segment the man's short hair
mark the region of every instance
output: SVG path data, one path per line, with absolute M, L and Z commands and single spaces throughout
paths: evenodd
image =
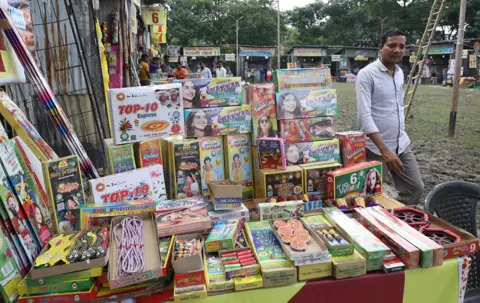
M 384 46 L 389 37 L 398 36 L 406 36 L 405 32 L 397 28 L 392 28 L 385 32 L 381 38 L 380 44 Z
M 221 60 L 220 59 L 217 63 L 217 64 L 222 63 L 223 65 L 223 61 Z
M 148 55 L 144 54 L 141 56 L 141 60 L 148 60 Z

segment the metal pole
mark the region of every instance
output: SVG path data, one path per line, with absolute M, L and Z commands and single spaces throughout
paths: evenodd
M 466 9 L 467 0 L 461 0 L 460 9 L 458 34 L 457 35 L 457 42 L 455 56 L 455 65 L 453 83 L 453 90 L 451 110 L 450 114 L 449 129 L 449 137 L 453 137 L 455 133 L 456 119 L 457 109 L 459 94 L 459 88 L 460 77 L 462 62 L 462 56 L 464 40 L 464 29 Z
M 281 59 L 281 53 L 280 34 L 280 0 L 277 0 L 277 69 L 280 69 Z
M 236 19 L 236 72 L 237 78 L 239 75 L 239 40 L 238 36 L 239 32 L 239 19 L 240 21 L 243 17 L 242 15 L 240 18 Z

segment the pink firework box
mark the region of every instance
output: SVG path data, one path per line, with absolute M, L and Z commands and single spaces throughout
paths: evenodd
M 275 88 L 273 84 L 255 84 L 249 87 L 249 100 L 252 107 L 252 117 L 253 121 L 252 132 L 252 144 L 256 146 L 258 137 L 274 137 L 278 136 L 278 130 L 275 97 Z
M 314 90 L 309 90 L 289 91 L 276 94 L 277 100 L 277 112 L 280 120 L 287 119 L 300 119 L 304 118 L 327 117 L 339 115 L 338 113 L 336 89 L 316 89 Z
M 138 169 L 131 171 L 95 179 L 89 181 L 93 199 L 95 204 L 114 203 L 121 203 L 124 201 L 132 201 L 147 198 L 149 198 L 156 202 L 166 200 L 166 191 L 162 165 L 157 164 L 147 167 Z
M 333 117 L 319 117 L 315 118 L 300 119 L 286 120 L 279 120 L 280 132 L 280 137 L 284 138 L 286 143 L 294 143 L 318 141 L 333 139 L 335 135 L 334 128 L 334 121 Z
M 338 138 L 340 142 L 340 149 L 342 160 L 342 162 L 345 167 L 350 166 L 356 163 L 366 162 L 366 137 L 363 132 L 355 131 L 349 131 L 347 132 L 339 132 L 334 135 Z
M 204 203 L 198 204 L 168 212 L 157 214 L 156 219 L 157 228 L 159 237 L 164 237 L 176 234 L 182 234 L 194 232 L 202 232 L 211 228 L 211 221 L 208 212 L 207 205 Z
M 390 228 L 395 230 L 398 233 L 404 238 L 413 244 L 420 249 L 423 253 L 424 256 L 428 250 L 432 251 L 432 255 L 427 264 L 426 260 L 421 260 L 422 267 L 439 266 L 443 264 L 443 254 L 444 252 L 443 247 L 410 226 L 410 225 L 399 219 L 389 212 L 381 207 L 376 206 L 370 209 L 370 213 L 376 217 L 376 218 L 384 223 L 388 221 L 392 222 L 394 224 Z
M 110 118 L 112 126 L 112 135 L 115 144 L 133 143 L 145 140 L 184 134 L 184 121 L 181 84 L 178 83 L 174 84 L 166 84 L 162 85 L 122 88 L 109 90 L 109 105 L 111 114 Z
M 287 166 L 284 143 L 282 138 L 259 137 L 257 140 L 258 148 L 258 153 L 260 169 L 286 169 Z
M 406 265 L 408 269 L 414 269 L 419 268 L 420 254 L 419 249 L 403 238 L 384 224 L 368 213 L 367 209 L 361 208 L 354 208 L 354 215 L 356 219 L 379 239 L 392 249 L 392 250 Z

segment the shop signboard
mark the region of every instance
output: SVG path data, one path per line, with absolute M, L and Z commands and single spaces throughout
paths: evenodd
M 143 20 L 146 25 L 166 25 L 167 15 L 165 8 L 161 7 L 144 7 L 142 10 L 142 16 Z
M 348 69 L 348 59 L 344 57 L 342 57 L 340 62 L 339 67 L 341 69 Z
M 184 47 L 183 50 L 183 55 L 187 57 L 201 57 L 216 56 L 221 56 L 220 47 Z
M 172 45 L 168 45 L 167 48 L 167 56 L 172 57 L 179 57 L 180 55 L 180 46 Z
M 462 53 L 462 59 L 467 59 L 468 57 L 469 50 L 463 50 Z
M 343 56 L 340 55 L 332 55 L 331 57 L 331 61 L 334 62 L 339 62 L 341 61 L 341 57 Z
M 470 55 L 469 58 L 469 68 L 477 68 L 477 56 L 475 55 Z
M 293 52 L 294 56 L 299 57 L 322 57 L 327 56 L 327 49 L 325 48 L 295 48 Z
M 225 54 L 225 61 L 235 61 L 235 54 Z
M 429 50 L 428 54 L 431 55 L 439 55 L 448 54 L 452 54 L 454 50 L 453 43 L 452 45 L 448 45 L 442 44 L 444 45 L 432 45 Z
M 264 57 L 268 58 L 269 57 L 273 57 L 275 54 L 275 48 L 254 47 L 245 47 L 241 46 L 239 52 L 239 56 L 248 57 Z
M 161 24 L 163 25 L 152 25 L 151 28 L 150 34 L 151 34 L 150 38 L 151 40 L 151 44 L 156 46 L 157 45 L 162 43 L 166 43 L 166 30 L 167 32 L 166 24 Z

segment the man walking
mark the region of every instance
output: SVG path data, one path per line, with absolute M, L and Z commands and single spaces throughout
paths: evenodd
M 147 63 L 148 59 L 148 55 L 144 54 L 141 57 L 139 65 L 139 77 L 141 86 L 149 86 L 150 84 L 150 73 L 149 64 Z
M 225 78 L 227 76 L 227 72 L 225 68 L 223 67 L 223 63 L 222 61 L 218 61 L 216 71 L 215 69 L 216 77 L 219 78 Z
M 210 69 L 207 67 L 206 67 L 204 62 L 200 62 L 200 69 L 196 72 L 201 75 L 201 79 L 208 79 L 212 78 L 212 74 Z
M 392 29 L 384 33 L 379 45 L 380 53 L 379 59 L 359 71 L 356 83 L 358 118 L 361 123 L 362 131 L 368 136 L 367 143 L 367 160 L 383 161 L 383 168 L 387 166 L 392 175 L 396 187 L 399 193 L 399 200 L 408 205 L 418 204 L 424 189 L 424 186 L 416 159 L 409 146 L 410 140 L 405 130 L 404 109 L 403 105 L 404 93 L 403 87 L 404 77 L 402 69 L 397 65 L 403 58 L 406 41 L 406 35 L 399 29 Z

